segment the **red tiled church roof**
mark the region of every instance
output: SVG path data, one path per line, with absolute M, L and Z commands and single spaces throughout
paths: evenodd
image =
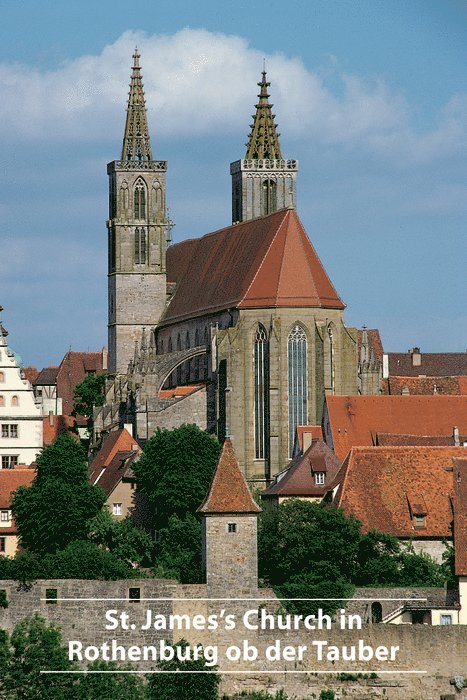
M 261 510 L 254 500 L 250 492 L 244 476 L 241 471 L 230 439 L 226 439 L 224 443 L 207 497 L 197 511 L 205 514 L 252 513 L 257 513 Z
M 170 302 L 162 324 L 233 308 L 282 307 L 319 307 L 343 309 L 345 306 L 330 281 L 294 209 L 283 209 L 272 214 L 230 226 L 197 239 L 188 240 L 170 247 L 167 252 L 167 282 L 177 283 L 176 290 Z
M 461 435 L 467 434 L 467 397 L 435 395 L 425 396 L 397 396 L 378 395 L 374 396 L 326 396 L 326 404 L 334 451 L 339 459 L 344 459 L 352 447 L 363 446 L 372 446 L 375 442 L 377 433 L 405 434 L 435 436 L 452 436 L 454 426 L 458 427 Z
M 448 538 L 452 536 L 451 525 L 453 518 L 452 501 L 454 493 L 452 458 L 462 456 L 464 448 L 460 447 L 374 447 L 370 448 L 353 448 L 345 461 L 343 468 L 344 476 L 337 491 L 335 503 L 348 514 L 352 514 L 361 521 L 364 531 L 374 529 L 401 537 L 427 537 Z M 414 528 L 413 516 L 426 514 L 426 528 Z
M 453 459 L 454 489 L 454 533 L 455 555 L 455 573 L 459 576 L 467 576 L 467 457 Z

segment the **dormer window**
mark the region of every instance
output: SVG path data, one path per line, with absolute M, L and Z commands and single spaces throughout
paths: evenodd
M 426 528 L 426 519 L 428 511 L 422 494 L 414 495 L 407 496 L 410 513 L 412 519 L 413 527 L 416 529 Z
M 315 478 L 315 485 L 320 486 L 324 485 L 325 481 L 325 472 L 315 472 L 314 476 Z
M 235 534 L 237 531 L 237 524 L 232 522 L 229 522 L 228 525 L 228 533 L 231 534 Z
M 415 528 L 425 528 L 426 526 L 426 516 L 421 514 L 419 515 L 414 515 L 413 518 L 413 523 Z

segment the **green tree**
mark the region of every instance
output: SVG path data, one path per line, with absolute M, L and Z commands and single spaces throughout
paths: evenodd
M 86 417 L 92 421 L 93 409 L 96 406 L 102 406 L 105 400 L 105 396 L 104 392 L 105 388 L 106 374 L 89 374 L 83 381 L 75 387 L 74 396 L 74 415 L 81 415 Z
M 36 476 L 30 487 L 21 487 L 15 492 L 12 502 L 12 510 L 19 533 L 21 546 L 39 554 L 58 551 L 74 541 L 87 539 L 90 521 L 101 509 L 105 501 L 105 494 L 100 488 L 89 484 L 85 454 L 81 446 L 68 434 L 61 434 L 40 454 L 37 460 Z
M 120 666 L 113 662 L 95 662 L 88 665 L 87 670 L 94 673 L 86 674 L 79 676 L 79 685 L 77 693 L 77 700 L 144 700 L 147 698 L 144 680 L 136 674 L 124 673 L 95 673 L 97 671 L 120 671 L 131 670 L 130 667 Z
M 76 688 L 77 682 L 74 675 L 60 674 L 44 674 L 39 671 L 66 671 L 73 670 L 74 666 L 69 662 L 66 650 L 62 645 L 61 635 L 59 630 L 52 626 L 48 626 L 40 616 L 36 614 L 21 621 L 15 628 L 11 636 L 11 652 L 8 659 L 8 664 L 4 679 L 4 686 L 6 697 L 16 700 L 38 700 L 44 698 L 48 700 L 72 700 L 76 698 Z
M 143 566 L 149 566 L 153 563 L 154 555 L 154 542 L 148 533 L 135 525 L 130 516 L 118 521 L 111 516 L 107 508 L 103 508 L 90 524 L 90 537 L 91 541 L 109 551 L 118 559 L 128 564 L 137 564 Z
M 133 466 L 138 486 L 146 495 L 154 513 L 153 527 L 158 530 L 167 526 L 170 516 L 175 515 L 183 519 L 188 512 L 194 514 L 206 495 L 208 490 L 220 452 L 220 445 L 217 438 L 203 431 L 196 425 L 184 425 L 173 430 L 158 429 L 153 437 L 146 443 L 143 455 Z
M 202 564 L 201 527 L 199 519 L 188 513 L 184 519 L 174 516 L 170 517 L 167 527 L 162 529 L 159 533 L 160 541 L 157 552 L 157 559 L 154 574 L 158 577 L 175 578 L 184 583 L 198 583 L 202 581 L 203 573 Z
M 148 700 L 218 700 L 218 687 L 220 679 L 216 668 L 210 668 L 208 673 L 199 673 L 199 671 L 205 671 L 206 667 L 203 659 L 196 661 L 179 661 L 175 659 L 171 661 L 165 661 L 157 663 L 157 669 L 161 671 L 180 671 L 169 675 L 155 672 L 149 676 L 148 689 Z M 180 647 L 185 648 L 188 644 L 184 639 L 174 644 L 174 649 Z M 198 673 L 183 673 L 183 671 L 194 671 Z

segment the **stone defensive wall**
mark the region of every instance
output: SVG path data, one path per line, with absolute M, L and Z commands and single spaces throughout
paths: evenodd
M 98 647 L 113 640 L 125 648 L 159 644 L 184 638 L 192 646 L 216 647 L 218 669 L 222 676 L 220 693 L 234 694 L 256 689 L 274 691 L 283 688 L 289 696 L 302 700 L 317 699 L 324 688 L 335 690 L 336 699 L 371 700 L 382 698 L 389 700 L 467 700 L 467 688 L 457 692 L 450 682 L 454 676 L 467 676 L 467 626 L 446 626 L 365 624 L 359 629 L 343 629 L 336 625 L 312 631 L 301 626 L 297 629 L 249 629 L 239 624 L 231 631 L 221 624 L 214 632 L 202 627 L 177 630 L 147 628 L 149 618 L 186 615 L 192 622 L 196 616 L 207 619 L 211 614 L 224 621 L 229 613 L 240 622 L 246 611 L 258 609 L 275 621 L 280 606 L 270 590 L 258 591 L 259 598 L 240 601 L 230 598 L 209 601 L 205 585 L 181 585 L 169 580 L 134 579 L 118 581 L 59 580 L 41 580 L 28 584 L 0 580 L 0 590 L 5 591 L 9 607 L 0 608 L 0 627 L 10 632 L 23 618 L 36 612 L 61 629 L 64 644 L 78 640 L 84 647 Z M 342 650 L 358 649 L 360 645 L 375 650 L 379 647 L 398 648 L 393 662 L 387 658 L 344 661 Z M 257 658 L 253 660 L 227 660 L 227 649 L 234 644 L 242 649 L 244 644 L 257 650 Z M 156 666 L 156 662 L 127 658 L 125 663 L 148 672 Z M 339 661 L 325 658 L 331 644 L 340 650 Z M 324 641 L 329 644 L 322 646 L 323 658 L 318 660 L 317 643 Z M 127 629 L 115 623 L 126 612 Z M 301 659 L 297 650 L 301 645 L 308 649 Z M 115 620 L 114 630 L 105 629 L 109 622 Z M 255 617 L 251 614 L 248 619 L 254 627 Z M 279 657 L 267 660 L 268 653 Z

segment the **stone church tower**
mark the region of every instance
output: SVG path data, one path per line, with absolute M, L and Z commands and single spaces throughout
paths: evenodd
M 284 160 L 281 151 L 272 106 L 269 102 L 268 88 L 270 84 L 266 79 L 266 73 L 263 69 L 261 82 L 257 84 L 260 88 L 259 100 L 256 106 L 256 113 L 253 117 L 245 158 L 231 164 L 230 169 L 232 180 L 232 224 L 255 218 L 291 206 L 296 206 L 296 180 L 298 160 Z
M 241 470 L 230 439 L 226 437 L 208 495 L 197 511 L 202 514 L 203 560 L 209 597 L 225 596 L 227 591 L 242 596 L 255 595 L 258 589 L 257 524 L 258 515 L 261 510 L 253 499 Z
M 126 373 L 129 362 L 134 353 L 135 343 L 140 343 L 144 328 L 153 328 L 159 321 L 165 306 L 166 292 L 166 178 L 167 162 L 153 159 L 146 115 L 146 108 L 138 53 L 135 49 L 132 71 L 121 159 L 107 164 L 109 179 L 108 262 L 108 340 L 110 373 Z

